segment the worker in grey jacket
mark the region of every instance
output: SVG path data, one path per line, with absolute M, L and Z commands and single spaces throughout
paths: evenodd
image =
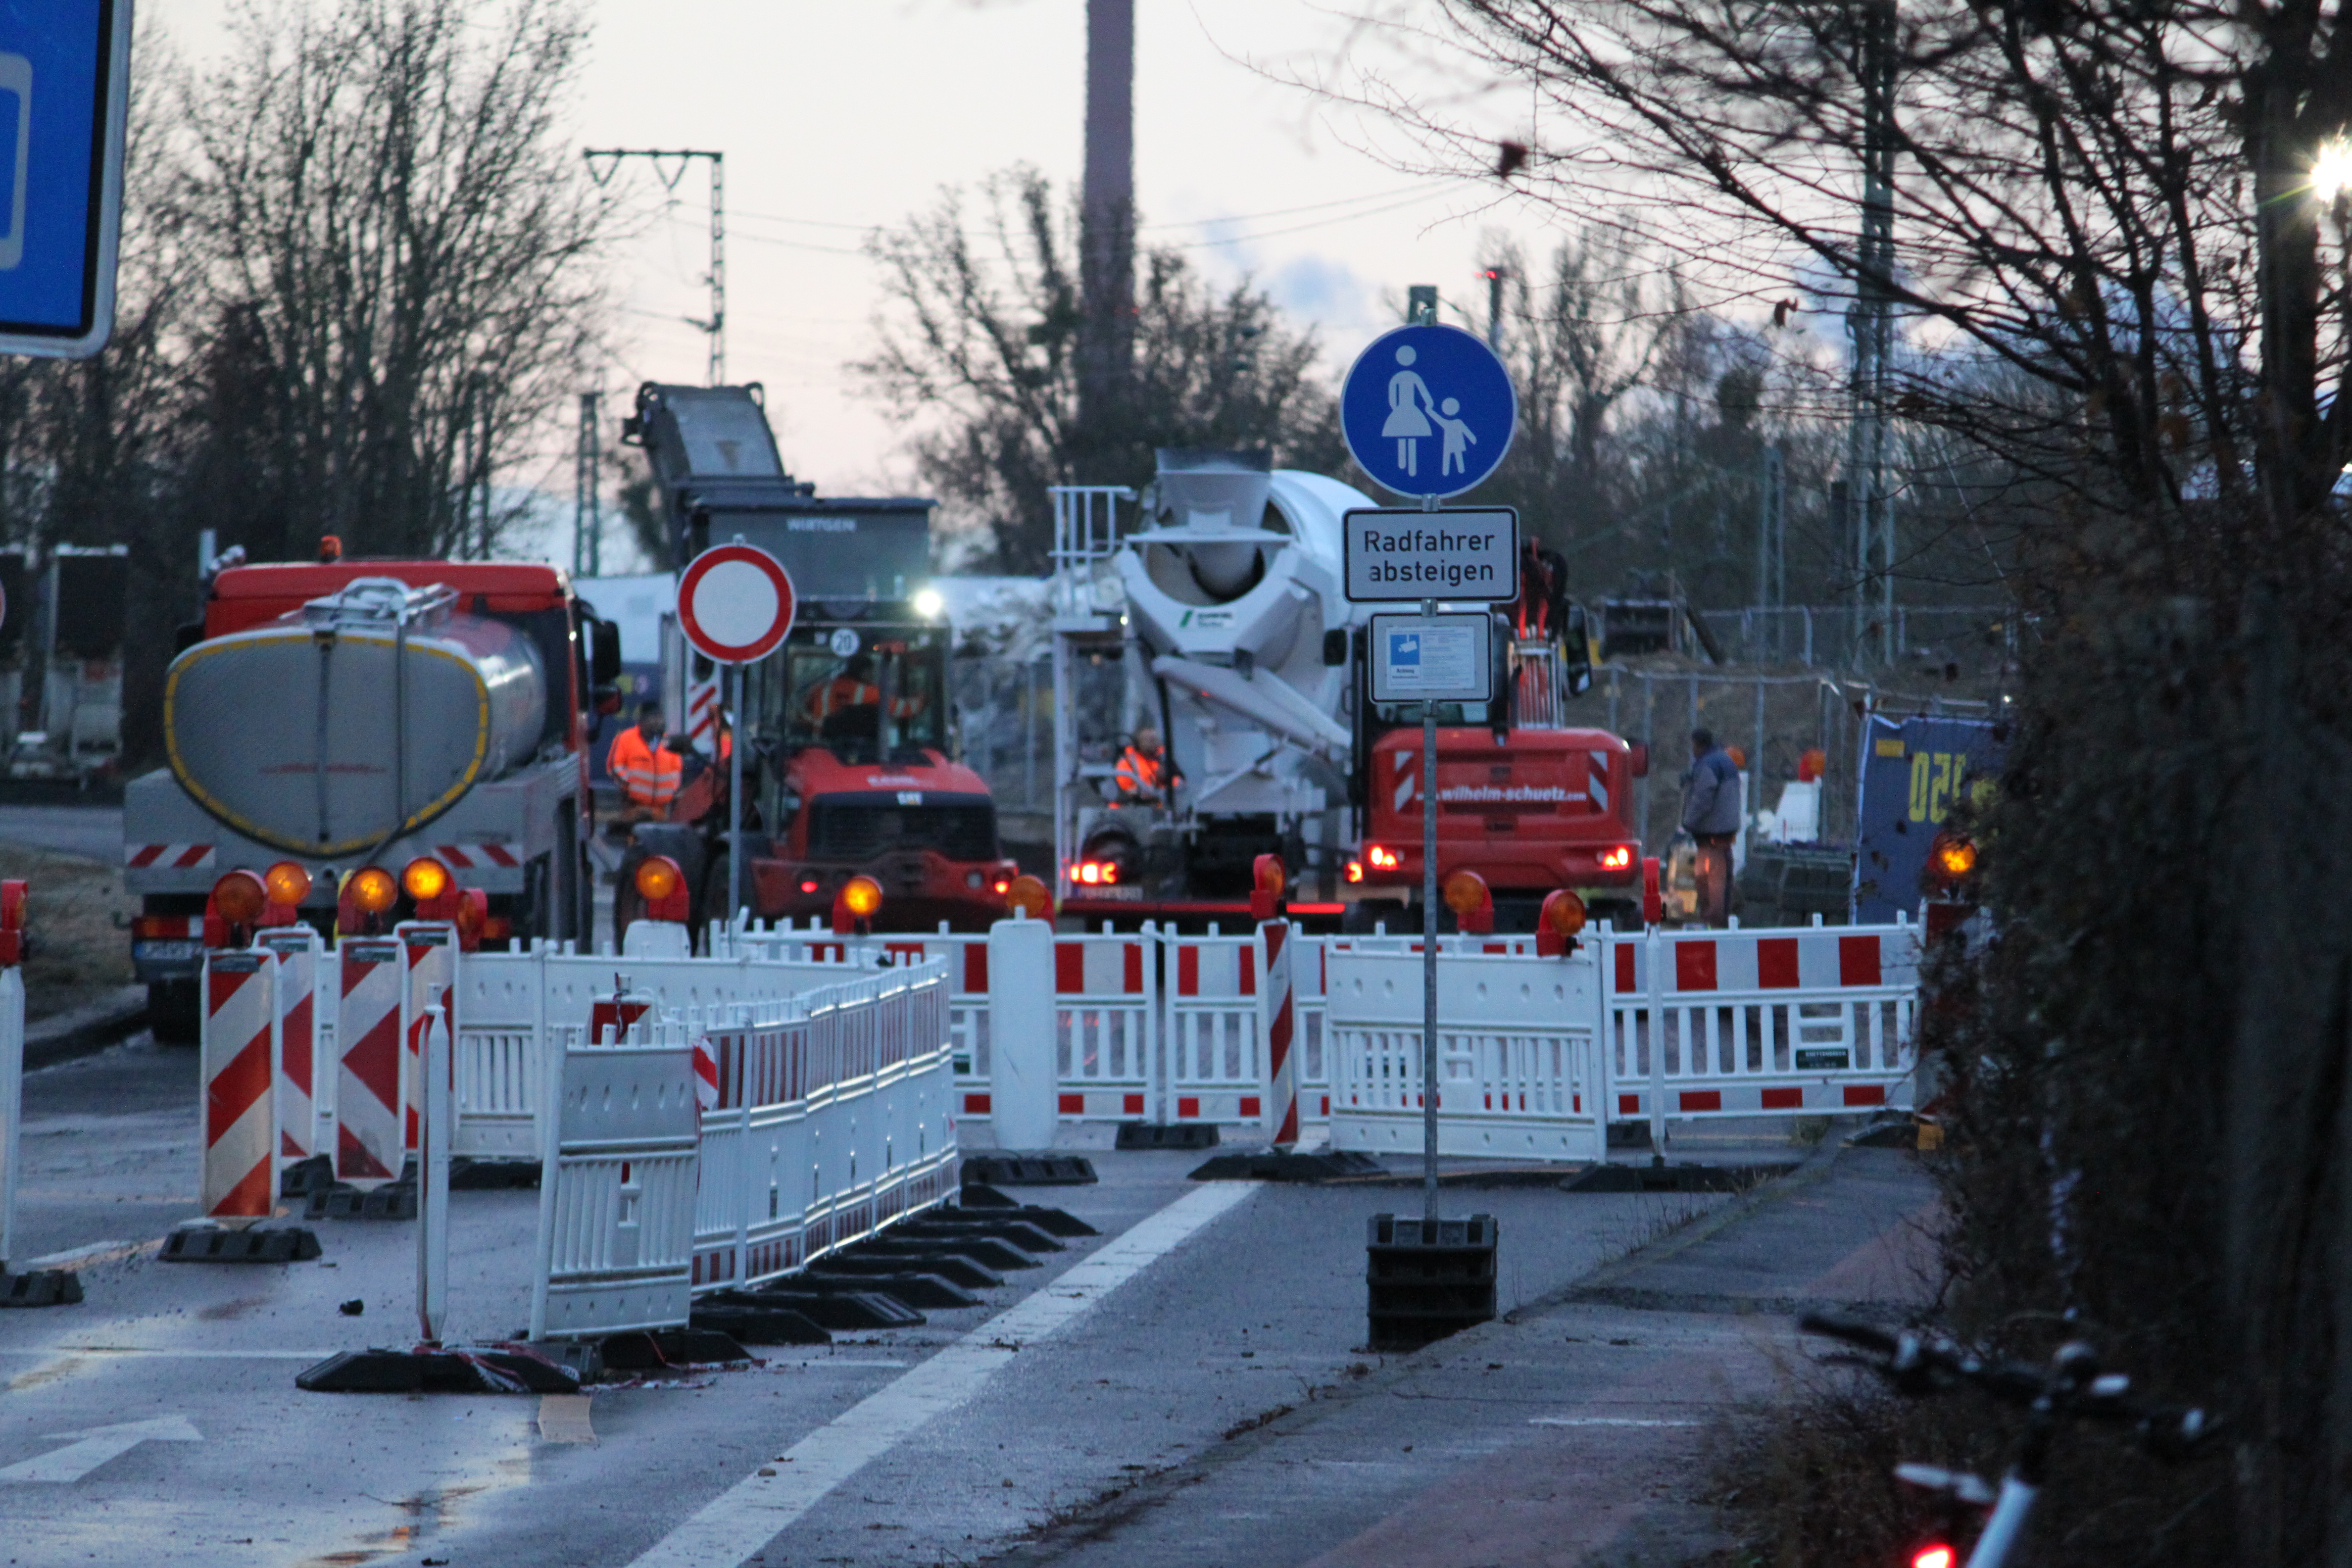
M 1744 807 L 1738 765 L 1728 752 L 1717 747 L 1710 731 L 1701 727 L 1691 731 L 1693 764 L 1684 777 L 1683 828 L 1691 833 L 1697 845 L 1697 874 L 1700 918 L 1710 927 L 1724 927 L 1728 921 L 1732 843 L 1741 826 Z

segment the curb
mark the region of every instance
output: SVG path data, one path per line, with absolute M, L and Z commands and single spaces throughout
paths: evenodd
M 146 1025 L 147 993 L 143 985 L 122 986 L 102 999 L 28 1025 L 24 1046 L 24 1067 L 28 1072 L 98 1053 L 129 1037 Z

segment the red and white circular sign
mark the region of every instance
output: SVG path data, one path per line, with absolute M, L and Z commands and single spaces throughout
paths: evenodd
M 678 600 L 680 626 L 688 641 L 701 654 L 722 664 L 745 664 L 762 658 L 781 645 L 793 625 L 795 606 L 794 590 L 785 568 L 766 552 L 746 544 L 731 543 L 708 549 L 688 563 L 680 584 Z

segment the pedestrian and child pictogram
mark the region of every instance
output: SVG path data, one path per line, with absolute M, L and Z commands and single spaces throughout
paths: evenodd
M 1495 471 L 1509 447 L 1516 424 L 1517 398 L 1508 373 L 1482 341 L 1454 327 L 1408 324 L 1383 335 L 1364 351 L 1352 366 L 1342 392 L 1342 423 L 1349 447 L 1367 474 L 1390 490 L 1410 497 L 1451 497 L 1472 489 Z

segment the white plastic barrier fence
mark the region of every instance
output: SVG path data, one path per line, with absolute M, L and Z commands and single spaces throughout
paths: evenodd
M 580 1038 L 552 1055 L 549 1098 L 558 1113 L 546 1119 L 538 1248 L 530 1327 L 531 1338 L 575 1337 L 683 1324 L 689 1311 L 698 1180 L 698 1116 L 692 1044 L 684 1023 L 674 1016 L 657 1021 L 642 1017 L 624 1035 L 607 1029 L 601 1040 Z
M 1605 1142 L 1603 1068 L 1598 1046 L 1599 968 L 1591 948 L 1567 958 L 1541 960 L 1442 942 L 1438 968 L 1438 1094 L 1440 1152 L 1449 1154 L 1581 1161 L 1601 1159 Z M 1380 1152 L 1419 1151 L 1423 1145 L 1423 966 L 1417 942 L 1334 943 L 1327 953 L 1328 1045 L 1335 1066 L 1329 1132 L 1334 1148 Z
M 715 1101 L 701 1113 L 701 1167 L 690 1283 L 698 1289 L 757 1285 L 950 1195 L 959 1180 L 948 1026 L 949 960 L 880 972 L 795 996 L 727 1005 L 688 1023 L 706 1042 L 716 1068 Z
M 1058 1114 L 1068 1119 L 1142 1120 L 1152 1087 L 1158 1046 L 1159 984 L 1152 932 L 1057 936 L 1054 942 L 1055 1061 Z
M 12 962 L 0 968 L 0 1271 L 4 1271 L 15 1255 L 13 1235 L 16 1195 L 21 1163 L 21 1123 L 25 1029 L 25 996 L 20 972 Z
M 1261 1121 L 1267 1075 L 1258 1010 L 1258 982 L 1265 960 L 1258 936 L 1252 934 L 1167 937 L 1171 974 L 1168 1005 L 1171 1121 L 1254 1124 Z
M 558 1047 L 550 1032 L 583 1028 L 595 996 L 612 994 L 617 978 L 661 1009 L 680 1012 L 781 997 L 840 980 L 846 972 L 869 968 L 879 960 L 873 952 L 844 952 L 836 942 L 833 961 L 770 957 L 740 945 L 731 956 L 649 958 L 577 954 L 543 942 L 529 952 L 464 953 L 457 963 L 455 996 L 457 1127 L 451 1151 L 458 1156 L 480 1159 L 534 1159 L 544 1145 L 537 1113 L 545 1093 L 547 1052 Z
M 796 994 L 636 1017 L 626 1035 L 556 1024 L 550 1033 L 562 1041 L 543 1165 L 539 1268 L 532 1309 L 532 1336 L 580 1336 L 685 1323 L 693 1290 L 758 1284 L 950 1196 L 960 1178 L 952 1114 L 946 962 L 932 962 L 871 973 Z M 713 1064 L 713 1104 L 698 1104 L 697 1041 Z
M 1851 1112 L 1894 1105 L 1910 1079 L 1918 973 L 1919 927 L 1900 924 L 1886 928 L 1647 933 L 1612 938 L 1608 943 L 1606 1037 L 1617 1120 Z

